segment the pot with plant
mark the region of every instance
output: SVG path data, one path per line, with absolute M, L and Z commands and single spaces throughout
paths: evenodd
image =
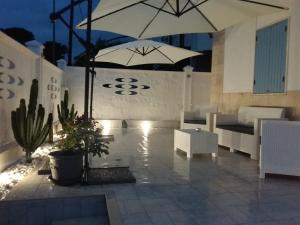
M 45 109 L 40 103 L 36 111 L 37 106 L 38 90 L 38 80 L 34 79 L 32 82 L 28 107 L 26 107 L 26 103 L 25 99 L 21 99 L 20 102 L 19 107 L 11 113 L 11 123 L 14 136 L 18 144 L 22 147 L 26 154 L 26 162 L 30 163 L 32 160 L 31 156 L 34 151 L 45 142 L 46 139 L 52 126 L 53 118 L 51 113 L 49 113 L 46 123 L 44 123 L 45 113 Z
M 87 179 L 87 174 L 89 169 L 88 156 L 90 154 L 101 157 L 103 153 L 104 154 L 108 154 L 108 147 L 107 142 L 103 140 L 102 131 L 101 129 L 96 127 L 96 122 L 92 119 L 85 120 L 83 116 L 81 117 L 77 117 L 73 125 L 70 124 L 64 127 L 64 128 L 60 133 L 61 138 L 58 142 L 56 146 L 60 150 L 50 153 L 50 164 L 52 179 L 57 183 L 63 185 L 69 185 L 77 183 L 83 179 L 85 182 Z

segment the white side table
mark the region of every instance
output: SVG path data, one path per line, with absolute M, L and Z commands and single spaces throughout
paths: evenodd
M 186 152 L 187 154 L 187 158 L 189 158 L 193 157 L 193 154 L 201 153 L 205 153 L 212 154 L 213 157 L 217 156 L 218 150 L 218 138 L 217 134 L 210 132 L 202 130 L 201 131 L 197 131 L 193 129 L 181 129 L 179 130 L 174 130 L 174 150 L 175 152 L 178 148 L 179 149 Z

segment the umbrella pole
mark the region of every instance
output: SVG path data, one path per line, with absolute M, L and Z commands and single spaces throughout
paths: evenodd
M 55 61 L 55 50 L 56 34 L 56 21 L 54 20 L 52 20 L 52 62 L 53 64 L 57 63 Z M 56 0 L 53 0 L 53 13 L 55 13 L 56 7 Z
M 91 75 L 92 75 L 91 80 L 91 87 L 90 102 L 90 118 L 93 118 L 93 105 L 94 89 L 94 80 L 96 75 L 95 70 L 95 57 L 93 57 L 93 61 Z
M 86 41 L 87 48 L 86 51 L 86 58 L 85 77 L 85 84 L 84 103 L 84 119 L 87 123 L 89 120 L 89 88 L 90 72 L 91 62 L 90 64 L 91 52 L 91 24 L 92 4 L 92 0 L 88 0 L 87 9 L 87 16 L 88 14 L 87 21 Z M 84 173 L 83 178 L 85 183 L 89 182 L 88 181 L 88 175 L 89 165 L 88 158 L 88 154 L 89 153 L 85 152 L 84 157 Z
M 71 9 L 70 7 L 70 11 L 69 26 L 70 24 L 69 32 L 69 36 L 68 45 L 69 49 L 68 50 L 68 66 L 71 66 L 72 65 L 72 61 L 73 45 L 73 34 L 74 18 L 74 0 L 71 0 L 70 5 L 72 5 Z

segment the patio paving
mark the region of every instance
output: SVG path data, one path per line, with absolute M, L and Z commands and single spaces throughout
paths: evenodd
M 96 167 L 104 162 L 114 161 L 116 164 L 129 165 L 137 180 L 137 184 L 126 184 L 64 187 L 56 186 L 49 182 L 46 176 L 31 175 L 17 185 L 7 197 L 7 199 L 23 199 L 77 196 L 106 193 L 114 191 L 117 199 L 124 225 L 231 225 L 235 224 L 260 225 L 293 225 L 300 224 L 300 180 L 283 177 L 269 177 L 265 180 L 258 179 L 258 163 L 243 154 L 231 153 L 227 150 L 220 148 L 218 157 L 214 159 L 209 156 L 199 155 L 188 161 L 184 153 L 173 151 L 173 129 L 153 129 L 146 131 L 139 129 L 115 129 L 111 131 L 115 136 L 115 142 L 111 144 L 110 155 L 105 159 L 92 159 L 92 165 Z

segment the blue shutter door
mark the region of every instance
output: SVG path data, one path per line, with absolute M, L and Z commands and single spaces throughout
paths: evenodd
M 254 89 L 254 93 L 283 93 L 285 89 L 286 58 L 287 42 L 287 31 L 288 21 L 286 20 L 266 28 L 257 31 L 256 49 L 255 58 L 255 72 Z

